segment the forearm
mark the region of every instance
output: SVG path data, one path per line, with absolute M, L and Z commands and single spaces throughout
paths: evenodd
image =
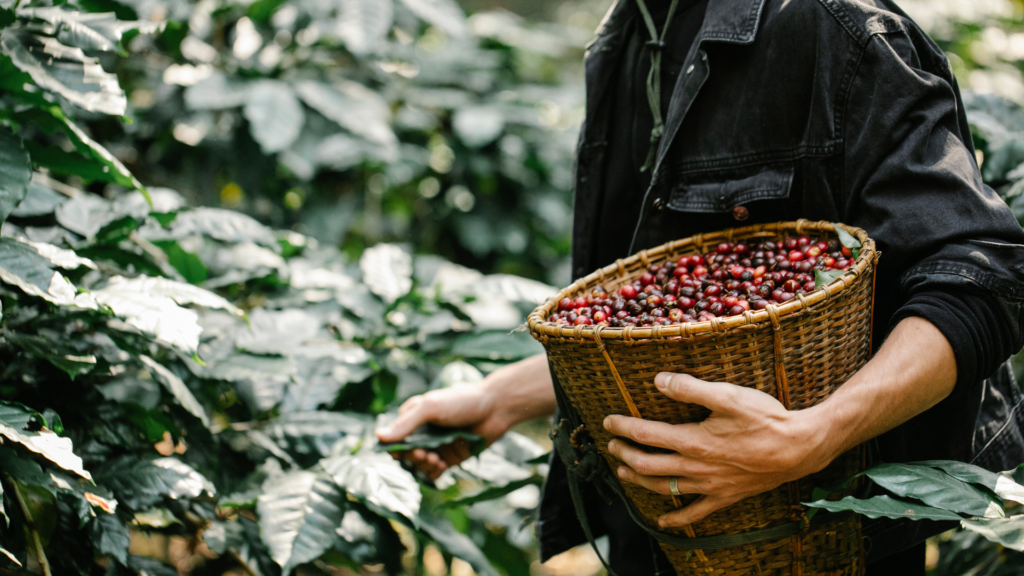
M 876 355 L 846 383 L 824 402 L 803 412 L 807 421 L 817 428 L 821 445 L 822 465 L 855 446 L 890 430 L 932 407 L 951 393 L 957 380 L 957 366 L 952 347 L 940 331 L 923 318 L 910 317 L 899 322 Z
M 552 415 L 555 411 L 556 401 L 546 355 L 540 354 L 502 368 L 489 375 L 485 382 L 488 394 L 492 397 L 495 409 L 500 412 L 510 427 L 521 422 Z

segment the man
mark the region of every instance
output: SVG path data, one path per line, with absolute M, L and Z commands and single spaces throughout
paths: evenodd
M 949 458 L 1003 471 L 1024 462 L 1021 396 L 1004 361 L 1022 346 L 1024 235 L 1003 202 L 982 183 L 957 85 L 944 55 L 895 4 L 884 0 L 619 0 L 606 17 L 586 56 L 587 110 L 577 156 L 572 270 L 575 278 L 635 252 L 679 238 L 741 225 L 806 218 L 847 223 L 867 230 L 883 254 L 877 271 L 874 342 L 881 343 L 871 361 L 828 400 L 809 410 L 786 412 L 776 400 L 755 390 L 663 373 L 655 381 L 667 399 L 703 404 L 713 411 L 705 423 L 685 428 L 611 415 L 604 425 L 617 435 L 662 450 L 646 451 L 616 440 L 608 448 L 625 463 L 616 472 L 620 479 L 666 494 L 674 477 L 681 492 L 703 495 L 690 506 L 662 517 L 662 526 L 688 525 L 739 500 L 819 470 L 848 448 L 867 441 L 873 460 L 896 462 Z M 378 435 L 393 442 L 425 422 L 468 427 L 492 442 L 517 422 L 554 413 L 555 397 L 544 357 L 535 357 L 492 373 L 481 386 L 435 391 L 407 402 L 398 421 Z M 610 562 L 619 575 L 673 573 L 654 541 L 632 523 L 621 504 L 607 505 L 591 495 L 587 503 L 593 531 L 610 535 Z M 924 539 L 949 525 L 863 519 L 870 574 L 924 574 Z M 555 459 L 545 488 L 538 530 L 544 559 L 586 540 L 567 496 L 565 468 Z M 416 451 L 407 456 L 422 469 L 435 475 L 469 455 L 454 445 L 435 454 Z

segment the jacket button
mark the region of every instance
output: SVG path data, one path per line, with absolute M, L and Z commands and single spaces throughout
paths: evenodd
M 742 206 L 737 206 L 732 209 L 732 215 L 735 219 L 739 221 L 743 221 L 749 218 L 749 211 L 746 207 Z
M 654 199 L 652 203 L 653 209 L 657 211 L 661 211 L 665 208 L 665 203 L 663 199 L 659 197 Z

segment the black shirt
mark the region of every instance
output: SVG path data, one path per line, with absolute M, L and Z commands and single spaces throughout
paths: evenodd
M 645 95 L 647 33 L 632 0 L 620 0 L 587 52 L 587 114 L 577 157 L 573 241 L 573 275 L 578 278 L 627 254 L 675 239 L 741 225 L 803 218 L 847 223 L 867 230 L 883 252 L 877 271 L 874 344 L 879 347 L 891 326 L 909 315 L 928 319 L 947 337 L 957 358 L 958 380 L 953 396 L 873 442 L 881 459 L 892 463 L 941 458 L 968 461 L 998 472 L 1024 462 L 1024 402 L 1003 361 L 1022 344 L 1024 309 L 1024 235 L 1006 206 L 981 180 L 958 87 L 943 52 L 889 0 L 715 0 L 698 9 L 685 2 L 667 37 L 663 91 L 675 90 L 667 106 L 665 143 L 653 175 L 638 172 L 647 154 L 650 114 Z M 556 458 L 545 486 L 538 527 L 544 558 L 585 540 L 569 501 L 565 469 Z M 623 513 L 588 497 L 595 534 L 610 533 L 613 566 L 650 548 Z M 937 529 L 926 522 L 864 521 L 864 535 L 871 540 L 869 561 L 878 560 L 922 540 Z M 737 206 L 749 207 L 749 220 L 739 224 L 730 213 Z M 694 47 L 691 32 L 701 10 L 706 14 Z M 664 15 L 667 1 L 651 8 Z M 668 207 L 654 210 L 655 197 Z M 654 573 L 652 568 L 621 573 Z

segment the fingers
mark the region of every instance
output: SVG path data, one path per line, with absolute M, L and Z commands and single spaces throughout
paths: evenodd
M 732 384 L 719 382 L 707 382 L 686 374 L 659 373 L 654 380 L 656 386 L 663 394 L 677 401 L 705 406 L 715 412 L 728 412 L 733 410 L 737 403 L 737 392 L 740 388 Z
M 659 525 L 664 528 L 685 526 L 702 520 L 716 511 L 731 505 L 740 499 L 718 498 L 704 495 L 699 498 L 689 505 L 681 509 L 663 515 L 658 519 Z
M 680 494 L 703 494 L 702 490 L 697 483 L 690 479 L 678 476 L 648 476 L 639 474 L 629 467 L 624 466 L 620 466 L 617 471 L 617 476 L 623 481 L 632 483 L 663 495 L 668 495 L 672 494 L 670 483 L 672 478 L 676 478 L 677 484 L 677 489 Z
M 643 445 L 675 450 L 679 442 L 679 427 L 670 424 L 616 415 L 606 417 L 604 421 L 604 428 L 617 436 L 627 438 Z
M 399 416 L 390 424 L 376 431 L 379 440 L 386 443 L 400 441 L 417 429 L 435 417 L 434 412 L 435 408 L 433 402 L 421 396 L 417 396 L 404 403 L 399 410 Z
M 709 472 L 707 465 L 699 461 L 677 454 L 652 454 L 620 440 L 612 440 L 608 446 L 609 452 L 639 474 L 648 476 L 703 475 Z

